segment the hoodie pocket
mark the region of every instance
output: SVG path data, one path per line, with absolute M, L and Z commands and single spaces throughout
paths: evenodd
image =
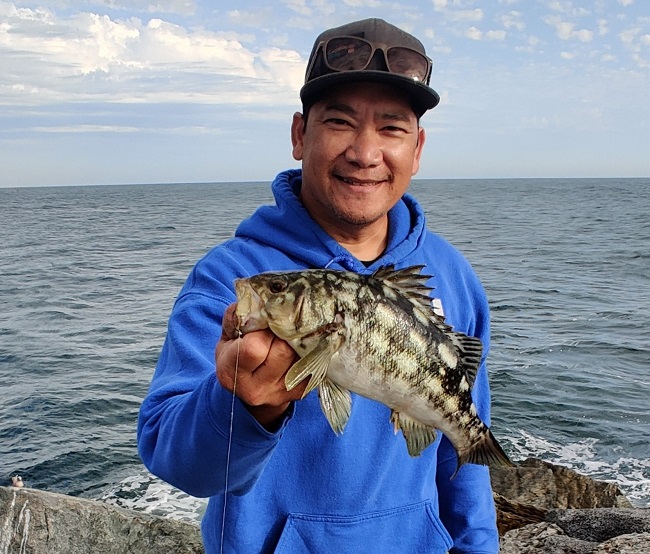
M 351 517 L 289 514 L 275 551 L 276 554 L 316 554 L 336 552 L 338 554 L 378 553 L 383 554 L 444 554 L 453 546 L 451 538 L 435 513 L 429 501 L 383 511 L 370 513 Z

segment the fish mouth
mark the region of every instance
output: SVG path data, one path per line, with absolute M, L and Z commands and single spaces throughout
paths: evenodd
M 251 285 L 248 279 L 239 279 L 235 281 L 235 290 L 237 298 L 237 303 L 235 311 L 235 329 L 238 333 L 243 334 L 253 331 L 268 328 L 268 323 L 262 314 L 264 303 L 262 299 Z

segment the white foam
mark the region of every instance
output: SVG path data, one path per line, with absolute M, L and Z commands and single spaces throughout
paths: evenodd
M 510 436 L 504 437 L 502 442 L 513 459 L 520 460 L 530 457 L 536 457 L 552 463 L 568 467 L 593 478 L 617 484 L 629 500 L 635 505 L 650 507 L 650 459 L 639 459 L 622 456 L 613 463 L 598 458 L 597 449 L 598 439 L 589 438 L 570 443 L 558 443 L 523 430 L 517 430 Z M 101 495 L 100 500 L 119 506 L 192 523 L 199 523 L 207 505 L 207 500 L 193 497 L 177 489 L 155 477 L 143 469 L 140 473 L 127 477 L 110 488 Z
M 122 507 L 141 511 L 178 520 L 194 523 L 199 523 L 207 505 L 207 500 L 193 497 L 175 488 L 143 470 L 141 474 L 127 477 L 103 493 L 99 499 L 105 502 Z

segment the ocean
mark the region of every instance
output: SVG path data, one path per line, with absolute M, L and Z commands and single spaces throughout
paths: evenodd
M 108 501 L 119 505 L 190 521 L 198 520 L 206 504 L 162 483 L 145 470 L 137 456 L 135 433 L 138 407 L 147 390 L 165 334 L 167 319 L 174 300 L 193 264 L 213 246 L 232 236 L 237 223 L 262 203 L 273 203 L 269 183 L 198 184 L 0 188 L 0 483 L 9 484 L 11 475 L 20 474 L 31 487 Z M 411 188 L 427 212 L 429 227 L 449 239 L 470 260 L 488 292 L 492 311 L 492 345 L 489 362 L 493 401 L 493 431 L 515 461 L 532 455 L 617 484 L 636 506 L 650 505 L 650 179 L 512 179 L 504 180 L 416 180 Z

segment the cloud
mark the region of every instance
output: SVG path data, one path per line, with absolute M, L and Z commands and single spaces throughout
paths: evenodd
M 131 133 L 139 131 L 141 129 L 131 126 L 101 125 L 81 124 L 83 125 L 65 126 L 60 125 L 46 126 L 38 126 L 31 129 L 33 131 L 45 133 L 60 133 L 64 134 L 69 133 Z
M 482 21 L 484 14 L 482 9 L 477 8 L 472 10 L 450 10 L 446 12 L 446 18 L 451 21 L 458 21 L 462 22 L 475 21 Z
M 639 27 L 634 27 L 623 30 L 618 35 L 625 49 L 631 53 L 631 57 L 637 66 L 645 69 L 650 67 L 650 60 L 646 59 L 644 56 L 645 47 L 650 45 L 650 34 L 646 33 L 642 34 L 642 29 Z
M 593 31 L 587 30 L 588 29 L 575 30 L 575 23 L 564 21 L 558 16 L 548 16 L 544 18 L 544 22 L 556 28 L 556 34 L 560 39 L 565 40 L 577 39 L 582 42 L 590 42 L 593 38 Z
M 504 40 L 506 36 L 506 32 L 502 30 L 495 30 L 493 31 L 489 31 L 485 33 L 485 37 L 487 40 L 496 41 L 502 41 Z
M 526 39 L 526 46 L 516 46 L 515 49 L 517 51 L 521 51 L 529 53 L 533 53 L 537 45 L 539 44 L 540 40 L 537 36 L 531 35 Z
M 619 37 L 624 44 L 629 45 L 633 45 L 637 34 L 640 32 L 640 28 L 636 27 L 637 28 L 631 28 L 624 30 L 619 33 Z
M 347 5 L 352 7 L 373 8 L 381 6 L 381 2 L 377 0 L 343 0 L 343 3 Z
M 590 11 L 585 8 L 579 7 L 577 8 L 573 6 L 572 2 L 568 1 L 559 1 L 555 0 L 547 3 L 548 8 L 552 10 L 563 14 L 569 16 L 576 16 L 580 17 L 589 15 Z
M 160 0 L 156 1 L 144 0 L 94 0 L 91 4 L 97 8 L 104 8 L 116 11 L 123 11 L 152 14 L 165 14 L 194 15 L 197 10 L 197 2 L 193 0 Z M 74 9 L 80 4 L 79 0 L 57 0 L 47 2 L 53 10 L 55 8 L 62 9 Z M 20 0 L 15 3 L 19 4 Z
M 306 0 L 285 0 L 284 3 L 287 8 L 299 14 L 304 16 L 308 16 L 312 15 L 312 11 L 306 4 Z
M 483 33 L 477 28 L 473 26 L 471 27 L 465 31 L 464 36 L 472 40 L 481 40 Z
M 634 0 L 617 0 L 617 2 L 621 5 L 625 7 L 632 5 L 634 2 Z
M 500 19 L 503 26 L 507 29 L 515 29 L 520 31 L 524 30 L 526 26 L 522 19 L 522 13 L 517 11 L 511 11 L 506 14 L 502 15 Z
M 0 3 L 3 19 L 0 29 L 0 68 L 4 82 L 0 88 L 0 104 L 31 104 L 99 99 L 121 102 L 174 101 L 190 99 L 195 102 L 250 102 L 253 98 L 260 103 L 284 104 L 294 97 L 302 81 L 305 62 L 295 50 L 272 47 L 249 50 L 236 33 L 224 33 L 188 28 L 157 18 L 144 22 L 137 18 L 113 19 L 107 15 L 82 12 L 63 17 L 45 8 L 17 8 L 11 4 Z
M 254 28 L 259 28 L 267 24 L 272 13 L 272 9 L 268 7 L 253 11 L 231 10 L 227 12 L 228 19 L 234 24 L 246 26 Z

